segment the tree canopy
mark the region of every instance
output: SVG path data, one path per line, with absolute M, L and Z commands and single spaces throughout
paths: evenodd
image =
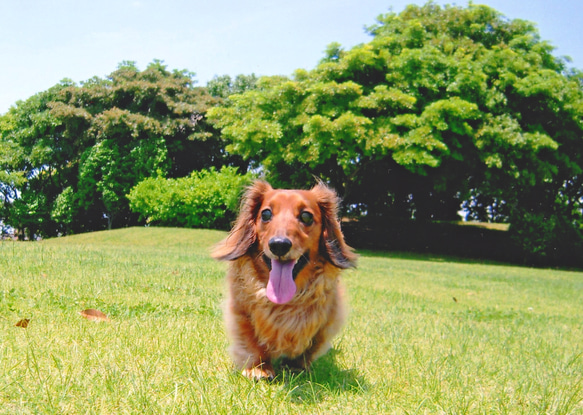
M 204 120 L 204 112 L 218 101 L 202 87 L 196 87 L 193 74 L 186 71 L 169 71 L 161 61 L 155 61 L 141 72 L 133 62 L 124 62 L 105 79 L 93 78 L 79 85 L 67 80 L 14 106 L 0 119 L 0 164 L 4 221 L 19 230 L 27 230 L 30 236 L 95 230 L 113 226 L 116 221 L 125 225 L 135 223 L 138 215 L 131 213 L 126 195 L 138 182 L 150 176 L 181 177 L 193 171 L 229 163 L 218 133 Z
M 467 8 L 429 4 L 422 6 L 409 6 L 401 14 L 390 13 L 379 16 L 377 23 L 367 29 L 373 40 L 346 51 L 338 44 L 330 45 L 318 66 L 312 70 L 297 70 L 293 78 L 269 77 L 260 79 L 256 89 L 229 98 L 232 105 L 212 108 L 208 114 L 228 141 L 227 151 L 240 155 L 254 165 L 260 165 L 281 182 L 292 185 L 303 185 L 315 175 L 332 183 L 345 197 L 347 203 L 374 216 L 426 219 L 455 219 L 462 202 L 473 218 L 484 220 L 522 221 L 527 216 L 560 216 L 565 229 L 581 241 L 581 169 L 583 165 L 583 97 L 580 73 L 567 70 L 565 61 L 552 55 L 553 47 L 541 40 L 535 26 L 523 20 L 508 20 L 490 7 L 470 4 Z

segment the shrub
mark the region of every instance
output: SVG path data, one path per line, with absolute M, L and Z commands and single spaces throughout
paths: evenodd
M 206 228 L 227 229 L 236 216 L 240 196 L 243 190 L 252 180 L 252 174 L 239 175 L 234 167 L 223 167 L 218 171 L 212 169 L 193 172 L 190 176 L 176 179 L 148 178 L 137 184 L 127 196 L 130 201 L 130 207 L 132 211 L 140 214 L 149 224 L 196 228 Z
M 579 267 L 583 266 L 583 260 L 581 256 L 583 249 L 583 230 L 578 222 L 565 220 L 565 215 L 548 215 L 541 213 L 522 211 L 520 215 L 516 215 L 510 228 L 510 234 L 512 239 L 522 252 L 524 263 L 529 265 L 546 266 L 554 266 L 558 265 Z

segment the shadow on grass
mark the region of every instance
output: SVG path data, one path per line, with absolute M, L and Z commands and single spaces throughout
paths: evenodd
M 356 369 L 342 369 L 337 365 L 335 357 L 339 352 L 333 349 L 313 363 L 312 368 L 309 372 L 303 372 L 299 373 L 291 372 L 283 368 L 279 368 L 279 374 L 274 381 L 283 385 L 291 402 L 305 405 L 316 404 L 328 397 L 346 393 L 356 394 L 360 394 L 364 392 L 368 389 L 365 379 L 358 373 Z

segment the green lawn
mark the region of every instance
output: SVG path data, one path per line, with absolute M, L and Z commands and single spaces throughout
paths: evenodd
M 349 322 L 330 353 L 315 363 L 312 373 L 297 375 L 282 374 L 273 382 L 251 382 L 233 371 L 226 349 L 221 310 L 226 265 L 209 258 L 210 247 L 226 235 L 222 232 L 156 228 L 134 228 L 35 242 L 0 242 L 0 413 L 129 414 L 235 413 L 426 414 L 515 414 L 583 414 L 583 273 L 461 262 L 435 257 L 361 252 L 359 268 L 343 274 L 352 306 Z M 88 308 L 96 308 L 110 316 L 107 322 L 86 321 L 78 312 Z M 23 318 L 31 319 L 28 328 L 14 327 Z

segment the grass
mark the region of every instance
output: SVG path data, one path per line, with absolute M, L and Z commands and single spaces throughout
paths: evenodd
M 351 302 L 351 318 L 331 352 L 316 362 L 311 373 L 296 375 L 283 373 L 273 382 L 251 382 L 234 372 L 228 357 L 221 310 L 225 265 L 209 259 L 208 251 L 225 233 L 212 231 L 151 228 L 134 228 L 35 242 L 0 242 L 0 414 L 241 414 L 252 413 L 283 414 L 393 414 L 583 414 L 583 273 L 453 261 L 447 258 L 362 252 L 358 269 L 343 274 Z M 80 310 L 96 308 L 110 316 L 109 322 L 93 322 L 80 317 Z M 23 317 L 31 320 L 27 328 L 14 327 Z

